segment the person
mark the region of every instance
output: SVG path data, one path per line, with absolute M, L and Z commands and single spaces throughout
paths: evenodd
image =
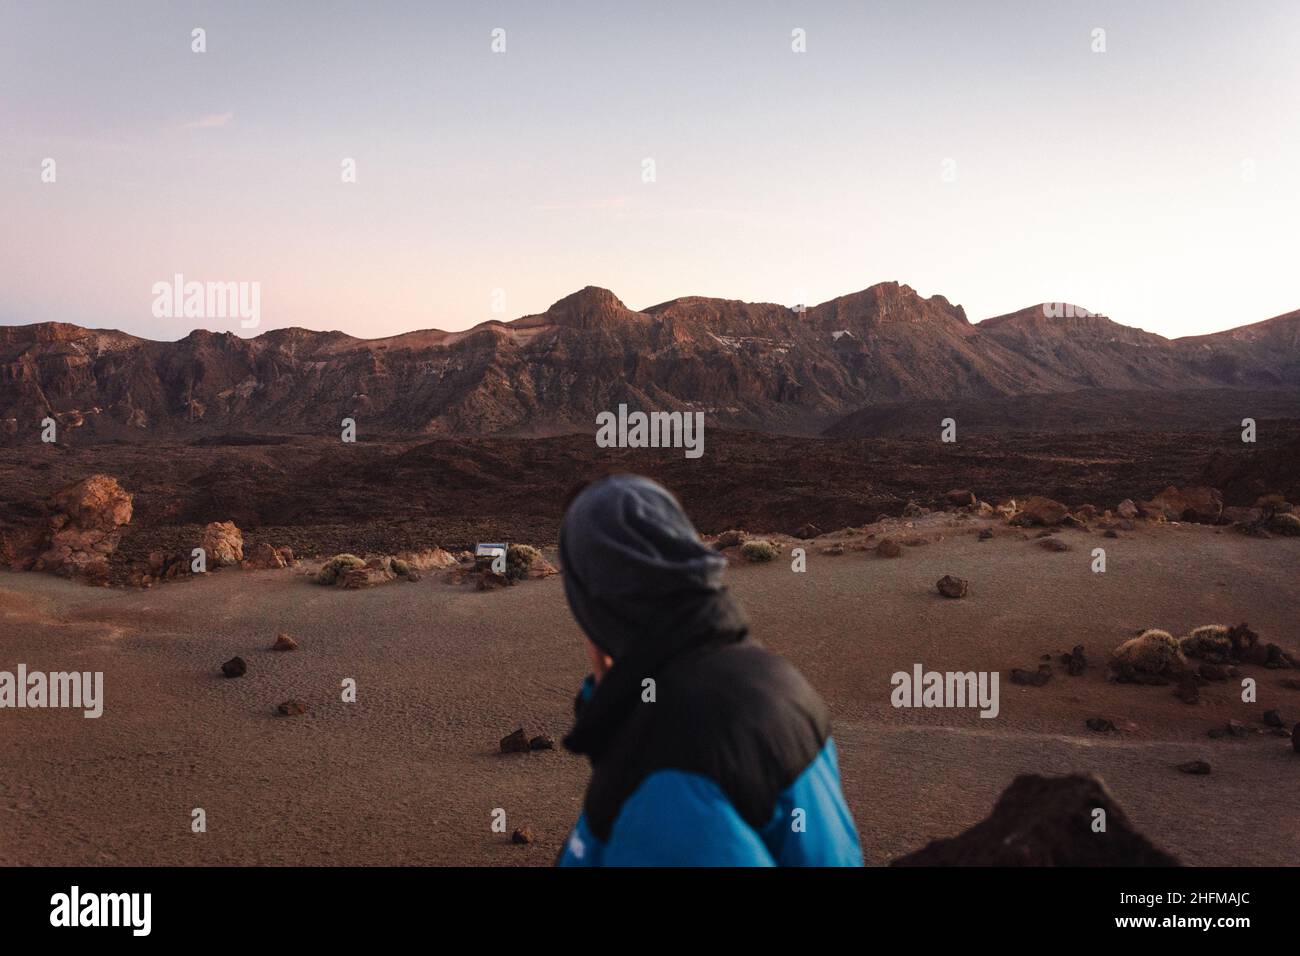
M 561 866 L 860 866 L 862 858 L 855 825 L 843 798 L 826 705 L 793 665 L 750 638 L 743 611 L 721 582 L 726 559 L 704 543 L 670 491 L 644 477 L 622 474 L 603 478 L 581 489 L 566 511 L 560 534 L 560 555 L 566 599 L 585 636 L 592 669 L 575 701 L 576 720 L 563 745 L 588 757 L 593 769 L 581 813 L 556 862 Z

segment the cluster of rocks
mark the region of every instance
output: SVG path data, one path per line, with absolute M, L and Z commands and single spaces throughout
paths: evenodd
M 373 555 L 365 558 L 349 553 L 338 554 L 326 561 L 313 577 L 316 584 L 352 590 L 366 588 L 397 580 L 416 582 L 421 580 L 422 572 L 445 569 L 456 565 L 458 559 L 439 547 L 417 551 L 406 551 L 393 555 Z
M 205 554 L 204 565 L 205 571 L 215 571 L 223 568 L 238 567 L 247 570 L 271 570 L 294 567 L 297 561 L 293 551 L 289 546 L 277 547 L 268 542 L 261 542 L 247 554 L 242 532 L 232 521 L 210 522 L 204 527 L 198 542 Z M 127 574 L 130 586 L 148 588 L 154 584 L 192 575 L 194 571 L 193 554 L 187 551 L 173 552 L 154 551 L 149 554 L 147 561 L 132 563 Z
M 501 754 L 518 753 L 524 753 L 532 751 L 551 750 L 555 749 L 555 740 L 547 734 L 538 734 L 530 737 L 522 727 L 501 738 L 499 745 Z
M 240 656 L 236 656 L 222 663 L 221 668 L 222 675 L 228 679 L 237 679 L 247 674 L 249 668 L 246 660 Z M 307 702 L 300 698 L 292 698 L 277 705 L 276 712 L 282 716 L 298 716 L 308 712 Z M 278 632 L 274 641 L 268 649 L 272 651 L 283 652 L 297 650 L 299 645 L 294 638 L 283 632 Z
M 1035 670 L 1013 668 L 1010 673 L 1012 683 L 1029 686 L 1042 686 L 1049 682 L 1054 673 L 1052 665 L 1052 655 L 1045 654 Z M 1058 660 L 1069 676 L 1081 676 L 1086 672 L 1088 665 L 1084 645 L 1074 645 L 1070 652 L 1059 653 Z
M 524 580 L 545 578 L 558 573 L 558 569 L 547 560 L 539 549 L 525 544 L 508 544 L 503 569 L 499 570 L 499 560 L 489 556 L 476 556 L 466 550 L 456 557 L 454 566 L 443 576 L 446 583 L 459 585 L 471 583 L 480 591 L 494 590 L 512 586 Z

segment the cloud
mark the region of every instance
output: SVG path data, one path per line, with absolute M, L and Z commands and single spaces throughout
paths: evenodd
M 186 129 L 196 129 L 217 128 L 226 126 L 234 119 L 234 112 L 227 112 L 220 114 L 214 114 L 206 115 L 197 120 L 184 124 L 179 128 Z

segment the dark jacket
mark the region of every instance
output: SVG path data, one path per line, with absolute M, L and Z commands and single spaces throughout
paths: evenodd
M 824 702 L 791 664 L 748 638 L 744 615 L 720 583 L 725 559 L 703 544 L 669 492 L 647 479 L 620 474 L 590 486 L 570 506 L 560 536 L 565 589 L 576 618 L 592 640 L 615 660 L 598 686 L 589 678 L 577 702 L 577 720 L 564 745 L 591 758 L 593 770 L 582 813 L 560 857 L 559 865 L 861 865 L 856 829 L 840 792 L 837 758 Z

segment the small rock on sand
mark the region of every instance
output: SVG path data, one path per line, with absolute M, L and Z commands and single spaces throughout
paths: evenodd
M 885 558 L 896 558 L 901 556 L 902 552 L 900 545 L 891 538 L 883 538 L 877 545 L 875 550 L 878 555 Z
M 512 833 L 511 839 L 512 844 L 521 845 L 529 845 L 535 842 L 535 836 L 530 826 L 526 825 L 515 829 Z
M 306 702 L 299 698 L 293 698 L 278 705 L 277 710 L 280 715 L 285 716 L 295 716 L 305 714 L 308 709 Z
M 296 640 L 284 632 L 279 632 L 271 648 L 276 651 L 291 651 L 298 649 L 298 644 Z
M 1017 668 L 1011 670 L 1011 681 L 1016 684 L 1031 686 L 1043 686 L 1050 680 L 1052 673 L 1050 665 L 1042 663 L 1036 671 L 1029 671 Z
M 553 738 L 548 735 L 540 734 L 531 738 L 528 743 L 529 749 L 534 751 L 543 750 L 555 750 L 555 742 Z
M 1115 729 L 1113 722 L 1105 718 L 1097 717 L 1092 717 L 1085 721 L 1086 725 L 1090 730 L 1101 733 L 1109 732 Z
M 1285 722 L 1277 709 L 1271 709 L 1264 712 L 1262 716 L 1263 723 L 1268 726 L 1278 728 L 1285 726 Z
M 1069 550 L 1069 546 L 1063 541 L 1056 537 L 1052 536 L 1041 539 L 1038 543 L 1040 547 L 1046 550 L 1054 552 L 1063 552 Z
M 1061 654 L 1061 663 L 1065 665 L 1070 676 L 1080 676 L 1086 671 L 1087 663 L 1083 645 L 1076 645 L 1069 654 Z
M 1207 775 L 1211 773 L 1211 766 L 1207 761 L 1201 760 L 1192 760 L 1177 765 L 1177 769 L 1181 772 L 1194 775 Z
M 516 753 L 527 752 L 530 748 L 530 742 L 528 736 L 521 727 L 500 740 L 500 753 Z
M 994 534 L 991 528 L 983 528 L 978 534 L 978 540 L 987 540 L 993 538 Z
M 935 584 L 940 594 L 948 598 L 958 599 L 964 597 L 968 591 L 968 582 L 964 579 L 950 575 L 946 575 Z
M 223 675 L 228 678 L 237 678 L 243 676 L 247 670 L 247 664 L 243 658 L 236 656 L 223 663 L 221 667 Z
M 820 554 L 828 556 L 841 556 L 846 552 L 842 543 L 837 543 L 821 549 Z

